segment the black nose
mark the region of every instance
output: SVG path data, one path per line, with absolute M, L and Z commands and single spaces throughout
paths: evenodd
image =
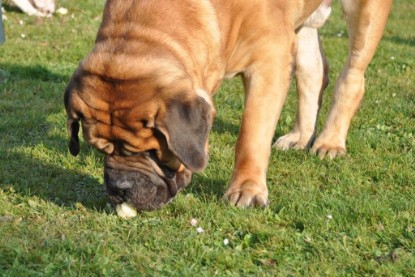
M 139 211 L 144 211 L 153 210 L 159 208 L 170 201 L 177 193 L 177 187 L 173 179 L 170 183 L 165 181 L 155 174 L 146 172 L 144 173 L 133 171 L 124 171 L 105 167 L 104 172 L 105 185 L 111 202 L 114 204 L 120 204 L 124 202 L 127 202 L 131 204 Z

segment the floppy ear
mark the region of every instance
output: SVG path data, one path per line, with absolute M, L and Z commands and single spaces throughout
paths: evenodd
M 70 138 L 69 144 L 68 147 L 70 152 L 73 156 L 77 156 L 79 154 L 80 150 L 80 146 L 78 134 L 79 132 L 79 121 L 77 120 L 73 120 L 69 119 L 68 122 L 68 130 Z
M 167 109 L 165 116 L 162 120 L 161 124 L 157 124 L 156 127 L 166 138 L 169 149 L 173 152 L 182 163 L 193 172 L 197 172 L 203 170 L 207 164 L 208 156 L 205 148 L 212 123 L 212 108 L 202 97 L 198 97 L 193 100 L 185 101 L 175 100 L 171 102 Z
M 67 87 L 65 91 L 64 97 L 64 101 L 65 107 L 68 117 L 67 123 L 67 127 L 70 139 L 68 148 L 70 152 L 73 156 L 77 156 L 79 154 L 80 150 L 80 146 L 78 134 L 79 132 L 79 117 L 75 111 L 73 109 L 71 102 L 72 91 L 73 85 L 73 80 L 71 80 Z

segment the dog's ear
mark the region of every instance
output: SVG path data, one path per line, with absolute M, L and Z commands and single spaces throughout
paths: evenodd
M 207 149 L 206 149 L 208 137 L 212 124 L 212 108 L 202 97 L 197 97 L 192 100 L 173 100 L 168 106 L 164 117 L 160 122 L 156 123 L 156 127 L 166 138 L 169 149 L 173 152 L 182 163 L 193 172 L 197 172 L 202 170 L 206 167 L 208 159 Z
M 67 125 L 68 133 L 70 138 L 68 147 L 70 152 L 73 156 L 77 156 L 80 151 L 80 146 L 78 134 L 79 134 L 79 119 L 80 121 L 79 115 L 75 110 L 73 106 L 72 94 L 74 87 L 74 80 L 72 79 L 66 88 L 64 96 L 64 102 L 66 111 L 68 116 Z
M 67 125 L 70 138 L 68 147 L 70 152 L 73 156 L 77 156 L 79 154 L 80 150 L 80 146 L 78 134 L 79 132 L 79 122 L 80 121 L 76 120 L 69 119 Z

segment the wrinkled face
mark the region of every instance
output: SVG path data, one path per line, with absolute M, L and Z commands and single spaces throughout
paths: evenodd
M 104 176 L 108 194 L 110 199 L 113 204 L 120 204 L 127 202 L 131 204 L 139 211 L 152 210 L 160 207 L 169 202 L 184 187 L 188 185 L 191 179 L 191 171 L 183 167 L 176 169 L 171 168 L 160 162 L 154 151 L 147 151 L 131 156 L 126 157 L 116 156 L 106 156 L 105 163 Z
M 208 134 L 212 125 L 213 107 L 191 90 L 186 81 L 178 80 L 176 86 L 161 87 L 153 79 L 114 80 L 92 74 L 83 68 L 76 71 L 65 92 L 65 105 L 68 116 L 68 128 L 70 136 L 69 150 L 73 155 L 77 155 L 80 150 L 78 135 L 80 121 L 82 125 L 83 135 L 86 142 L 106 154 L 104 172 L 105 182 L 110 199 L 116 205 L 127 201 L 138 210 L 150 210 L 160 207 L 171 200 L 181 188 L 185 187 L 190 181 L 192 172 L 201 171 L 207 164 L 207 146 Z

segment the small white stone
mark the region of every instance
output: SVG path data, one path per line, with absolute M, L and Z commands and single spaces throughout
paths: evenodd
M 197 219 L 193 218 L 190 220 L 190 224 L 193 226 L 196 226 L 198 223 Z
M 229 241 L 226 237 L 223 242 L 226 247 L 229 243 Z
M 124 203 L 116 205 L 116 211 L 118 216 L 124 219 L 129 219 L 134 217 L 137 216 L 137 212 L 135 208 L 128 203 L 126 202 L 124 202 Z
M 333 220 L 331 219 L 333 218 L 331 214 L 329 214 L 325 217 L 329 220 Z
M 21 34 L 21 37 L 24 38 L 27 36 L 25 34 Z
M 199 233 L 203 233 L 204 231 L 205 230 L 201 227 L 199 227 L 195 230 Z
M 19 25 L 24 25 L 24 21 L 23 20 L 19 20 Z

